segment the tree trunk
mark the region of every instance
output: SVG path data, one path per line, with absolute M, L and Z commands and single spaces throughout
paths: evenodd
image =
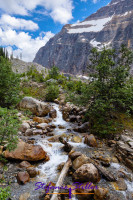
M 62 170 L 57 182 L 55 187 L 61 187 L 63 185 L 64 179 L 66 176 L 69 169 L 71 165 L 71 159 L 69 158 L 67 162 L 65 164 Z M 55 200 L 59 199 L 57 198 L 58 194 L 54 194 L 54 193 L 58 193 L 58 189 L 54 189 L 53 196 L 52 194 L 51 200 Z

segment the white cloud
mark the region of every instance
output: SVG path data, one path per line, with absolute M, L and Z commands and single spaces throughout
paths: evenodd
M 99 1 L 97 0 L 93 0 L 93 3 L 97 3 Z
M 34 59 L 35 55 L 39 49 L 39 48 L 43 46 L 47 43 L 50 38 L 54 36 L 54 34 L 50 32 L 40 34 L 40 36 L 34 39 L 27 33 L 23 32 L 20 32 L 18 33 L 14 30 L 9 29 L 4 31 L 0 28 L 0 44 L 3 46 L 7 46 L 7 48 L 11 54 L 12 49 L 11 49 L 14 45 L 18 48 L 14 51 L 14 55 L 17 56 L 19 56 L 21 52 L 22 54 L 24 62 L 25 61 L 32 61 Z
M 21 0 L 0 0 L 0 8 L 7 13 L 10 14 L 28 15 L 31 12 L 35 10 L 38 5 L 42 6 L 47 10 L 49 14 L 53 19 L 53 20 L 61 23 L 62 24 L 68 23 L 68 21 L 72 19 L 72 11 L 73 7 L 72 4 L 72 0 L 54 0 L 56 1 L 50 0 L 27 0 L 29 1 Z
M 30 20 L 27 20 L 19 18 L 12 17 L 9 15 L 6 14 L 2 15 L 2 16 L 0 20 L 0 25 L 2 25 L 2 28 L 10 28 L 8 27 L 15 29 L 31 30 L 34 31 L 38 29 L 39 28 L 37 24 Z

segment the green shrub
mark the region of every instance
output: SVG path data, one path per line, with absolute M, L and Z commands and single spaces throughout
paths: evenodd
M 59 87 L 55 85 L 52 84 L 48 86 L 46 92 L 46 96 L 45 97 L 46 101 L 52 102 L 53 101 L 57 98 L 58 98 L 59 94 Z
M 17 114 L 17 111 L 15 110 L 9 110 L 6 108 L 0 108 L 0 146 L 4 146 L 2 145 L 6 144 L 6 149 L 11 150 L 15 149 L 17 144 L 18 138 L 17 136 L 19 128 L 20 123 L 16 114 Z
M 5 187 L 7 188 L 0 188 L 0 200 L 7 200 L 8 197 L 9 199 L 10 195 L 10 187 Z
M 19 102 L 20 98 L 19 94 L 20 92 L 20 78 L 14 73 L 13 72 L 11 67 L 11 63 L 6 59 L 2 57 L 1 56 L 0 63 L 0 106 L 4 107 L 8 107 L 16 105 Z
M 33 81 L 41 83 L 42 82 L 44 82 L 44 72 L 42 71 L 41 73 L 37 71 L 37 69 L 33 66 L 31 67 L 30 68 L 27 73 L 24 73 L 23 76 L 27 76 L 28 78 L 29 79 Z

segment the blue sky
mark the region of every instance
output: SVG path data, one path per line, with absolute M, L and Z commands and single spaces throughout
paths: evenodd
M 112 0 L 4 0 L 0 0 L 0 45 L 6 47 L 9 53 L 13 52 L 14 56 L 20 56 L 20 53 L 22 53 L 23 60 L 28 61 L 32 61 L 35 55 L 39 48 L 45 45 L 47 41 L 62 29 L 63 25 L 70 23 L 70 24 L 75 23 L 79 20 L 79 22 L 83 20 L 91 14 L 95 12 L 100 8 L 108 4 Z

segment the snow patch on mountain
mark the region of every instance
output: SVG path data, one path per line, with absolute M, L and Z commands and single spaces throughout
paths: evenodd
M 113 16 L 110 17 L 101 19 L 95 20 L 86 21 L 71 25 L 72 28 L 68 29 L 68 33 L 71 34 L 76 33 L 91 32 L 98 32 L 102 30 L 105 26 L 106 24 L 112 20 Z M 87 26 L 89 27 L 82 27 L 84 26 L 88 25 Z

